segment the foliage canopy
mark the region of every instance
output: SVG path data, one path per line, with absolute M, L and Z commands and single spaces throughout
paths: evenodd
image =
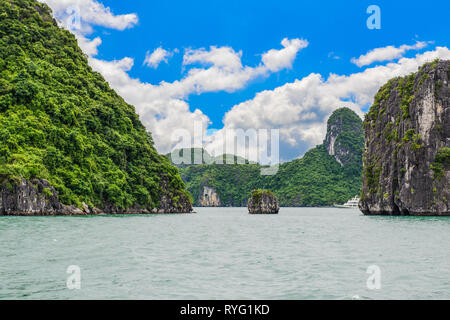
M 58 191 L 61 202 L 80 206 L 82 202 L 99 207 L 108 204 L 124 208 L 139 205 L 150 208 L 158 206 L 163 191 L 174 196 L 187 194 L 177 169 L 166 158 L 156 152 L 150 135 L 140 121 L 133 106 L 129 105 L 111 88 L 101 75 L 90 68 L 86 57 L 78 46 L 76 39 L 71 33 L 57 26 L 47 5 L 31 0 L 0 0 L 0 180 L 29 179 L 38 178 L 48 180 Z M 162 190 L 162 185 L 168 185 L 168 190 Z

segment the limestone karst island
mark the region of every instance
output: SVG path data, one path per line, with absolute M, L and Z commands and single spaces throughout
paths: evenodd
M 450 215 L 450 92 L 449 88 L 450 62 L 436 60 L 422 66 L 418 72 L 405 77 L 392 79 L 380 89 L 364 121 L 365 135 L 364 169 L 360 208 L 364 214 L 416 215 Z
M 251 197 L 248 201 L 248 209 L 250 214 L 278 214 L 280 209 L 279 205 L 278 200 L 274 194 L 270 191 L 264 190 L 258 189 L 260 190 L 252 190 Z
M 157 300 L 142 311 L 153 319 L 290 319 L 292 314 L 308 314 L 308 301 L 297 305 L 297 300 L 450 300 L 450 18 L 450 1 L 397 0 L 368 3 L 359 0 L 335 1 L 263 0 L 175 0 L 153 1 L 87 0 L 0 0 L 0 300 Z M 12 315 L 23 309 L 13 303 Z M 313 305 L 312 312 L 326 310 Z
M 1 98 L 0 213 L 4 215 L 48 215 L 192 212 L 192 205 L 209 207 L 228 206 L 247 206 L 252 190 L 262 188 L 271 190 L 278 199 L 281 206 L 330 206 L 336 203 L 343 203 L 357 194 L 361 194 L 360 209 L 365 214 L 412 215 L 449 215 L 450 112 L 449 107 L 449 60 L 438 60 L 425 64 L 414 74 L 389 80 L 379 91 L 363 122 L 350 108 L 338 108 L 329 118 L 324 143 L 310 150 L 301 158 L 282 163 L 279 172 L 273 176 L 260 176 L 260 164 L 247 161 L 243 164 L 206 164 L 173 166 L 167 157 L 157 153 L 151 135 L 142 124 L 133 106 L 128 104 L 112 89 L 100 74 L 91 69 L 73 34 L 59 26 L 47 5 L 33 1 L 2 1 Z
M 0 66 L 1 70 L 0 86 L 0 140 L 0 213 L 4 215 L 59 215 L 111 213 L 192 212 L 192 201 L 176 168 L 171 165 L 166 157 L 158 154 L 154 147 L 151 135 L 142 124 L 133 106 L 126 103 L 108 84 L 100 74 L 92 70 L 74 35 L 59 26 L 51 14 L 49 7 L 36 1 L 1 1 L 1 13 L 0 28 L 2 45 Z

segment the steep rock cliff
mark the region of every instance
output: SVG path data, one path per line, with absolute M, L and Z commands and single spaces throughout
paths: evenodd
M 63 206 L 58 200 L 57 193 L 55 189 L 45 180 L 34 179 L 33 181 L 28 181 L 22 178 L 21 181 L 4 181 L 0 188 L 0 215 L 54 215 L 72 212 L 80 214 L 84 213 L 80 209 Z
M 220 207 L 221 205 L 220 197 L 219 196 L 214 188 L 206 186 L 203 186 L 203 192 L 200 193 L 200 198 L 198 202 L 200 206 L 205 207 Z
M 405 77 L 392 79 L 380 89 L 371 108 L 364 121 L 365 139 L 363 186 L 361 193 L 360 209 L 365 214 L 410 215 L 450 215 L 450 98 L 449 82 L 450 61 L 437 60 L 421 67 L 418 72 Z

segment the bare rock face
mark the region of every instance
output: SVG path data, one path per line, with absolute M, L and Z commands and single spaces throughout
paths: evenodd
M 192 205 L 191 203 L 186 196 L 182 195 L 176 196 L 174 197 L 167 194 L 164 194 L 161 198 L 158 213 L 189 213 L 193 211 Z
M 161 213 L 189 213 L 193 210 L 192 205 L 186 194 L 173 195 L 168 191 L 163 193 L 160 202 L 159 208 L 144 208 L 139 206 L 135 206 L 127 209 L 122 209 L 112 205 L 104 204 L 102 209 L 89 206 L 85 203 L 79 208 L 62 204 L 59 199 L 57 191 L 52 187 L 48 181 L 40 179 L 34 179 L 30 181 L 23 179 L 19 181 L 4 180 L 0 185 L 0 215 L 35 216 L 76 215 L 115 214 L 138 214 Z M 161 183 L 163 187 L 168 185 L 164 178 Z
M 264 190 L 252 190 L 252 197 L 248 201 L 248 209 L 250 214 L 278 214 L 280 208 L 279 205 L 278 200 L 274 194 L 270 191 Z
M 0 215 L 20 215 L 31 216 L 35 215 L 39 216 L 46 215 L 61 215 L 88 214 L 80 209 L 70 206 L 66 206 L 60 203 L 58 199 L 58 195 L 54 188 L 45 180 L 36 179 L 29 181 L 23 179 L 20 181 L 4 181 L 0 187 Z
M 220 207 L 221 205 L 220 197 L 219 196 L 214 188 L 206 186 L 203 186 L 203 191 L 200 195 L 199 198 L 200 198 L 198 202 L 199 202 L 200 206 L 205 207 Z
M 147 208 L 137 205 L 127 209 L 122 209 L 116 206 L 105 204 L 102 209 L 96 209 L 95 208 L 96 212 L 90 212 L 93 214 L 150 214 L 177 213 L 191 213 L 193 210 L 192 204 L 190 200 L 186 194 L 181 192 L 177 193 L 174 193 L 169 186 L 169 182 L 170 183 L 166 177 L 162 177 L 160 182 L 162 191 L 159 206 L 158 208 Z
M 365 214 L 404 215 L 450 215 L 450 92 L 449 87 L 450 61 L 437 60 L 421 67 L 418 72 L 403 78 L 394 78 L 381 88 L 364 122 L 365 138 L 363 185 L 361 193 L 360 209 Z
M 162 192 L 158 209 L 158 213 L 189 213 L 193 211 L 192 203 L 189 197 L 187 192 L 175 191 L 174 193 L 169 186 L 170 182 L 166 177 L 162 177 L 160 182 L 161 186 Z

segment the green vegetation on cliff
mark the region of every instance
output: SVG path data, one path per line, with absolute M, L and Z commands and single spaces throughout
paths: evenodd
M 364 144 L 363 128 L 361 118 L 354 112 L 348 108 L 339 108 L 333 112 L 328 121 L 327 128 L 327 135 L 324 144 L 327 150 L 329 151 L 333 150 L 334 155 L 336 160 L 343 165 L 343 169 L 346 176 L 353 175 L 357 176 L 361 174 L 362 168 L 362 155 Z M 333 136 L 335 139 L 334 146 L 331 146 Z
M 361 180 L 362 164 L 360 164 L 361 169 L 357 170 L 353 164 L 342 167 L 333 156 L 329 155 L 324 145 L 320 145 L 306 153 L 304 157 L 281 165 L 279 173 L 271 178 L 266 188 L 274 190 L 282 206 L 322 206 L 331 205 L 334 203 L 343 203 L 359 193 L 361 185 Z
M 435 160 L 431 166 L 431 168 L 434 172 L 434 177 L 438 179 L 443 178 L 444 176 L 444 172 L 449 170 L 450 168 L 450 148 L 446 147 L 445 147 L 438 149 L 438 152 L 435 157 Z
M 279 200 L 281 206 L 326 206 L 335 203 L 343 203 L 360 192 L 361 183 L 362 163 L 362 151 L 364 144 L 361 118 L 348 108 L 342 108 L 335 111 L 331 116 L 328 122 L 328 136 L 335 135 L 334 149 L 336 153 L 333 157 L 327 150 L 327 142 L 308 151 L 303 158 L 294 160 L 280 165 L 278 173 L 273 176 L 264 176 L 260 174 L 261 167 L 257 164 L 217 164 L 183 165 L 179 167 L 181 175 L 193 197 L 196 204 L 198 204 L 205 186 L 215 188 L 223 206 L 245 206 L 252 190 L 263 188 L 272 190 Z M 339 164 L 336 157 L 342 161 L 344 165 Z
M 0 180 L 13 181 L 22 178 L 29 179 L 38 178 L 48 180 L 57 190 L 62 203 L 80 206 L 82 202 L 101 208 L 106 204 L 123 208 L 128 208 L 137 205 L 149 208 L 158 207 L 162 192 L 175 200 L 181 197 L 189 197 L 177 170 L 167 159 L 156 152 L 149 134 L 141 123 L 133 106 L 129 105 L 112 90 L 100 74 L 92 71 L 86 57 L 78 46 L 74 35 L 58 27 L 47 5 L 31 0 L 0 0 Z
M 363 181 L 360 206 L 365 214 L 438 215 L 449 215 L 448 177 L 450 165 L 449 128 L 448 116 L 449 112 L 449 60 L 437 60 L 421 65 L 418 71 L 402 77 L 393 78 L 380 88 L 370 109 L 364 120 L 365 142 Z

